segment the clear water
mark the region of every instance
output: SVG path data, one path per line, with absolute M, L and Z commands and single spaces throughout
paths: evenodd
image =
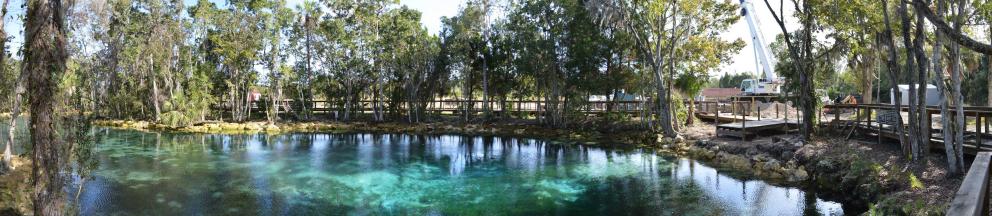
M 29 143 L 28 122 L 28 118 L 22 116 L 17 119 L 16 125 L 14 133 L 15 137 L 15 145 L 12 146 L 12 151 L 17 152 L 25 152 Z M 2 152 L 8 139 L 8 131 L 10 120 L 9 118 L 0 118 L 0 152 Z
M 664 156 L 644 150 L 623 150 L 556 144 L 530 139 L 490 137 L 350 134 L 236 135 L 202 135 L 154 133 L 100 129 L 90 176 L 82 184 L 81 193 L 71 195 L 71 201 L 82 215 L 478 215 L 842 215 L 841 204 L 820 199 L 799 189 L 774 186 L 760 181 L 737 179 L 692 160 Z

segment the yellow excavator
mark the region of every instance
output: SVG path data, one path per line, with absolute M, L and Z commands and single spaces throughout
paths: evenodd
M 856 96 L 854 95 L 848 95 L 833 103 L 836 104 L 858 104 L 858 100 Z M 841 109 L 833 110 L 835 109 L 824 108 L 823 112 L 832 114 L 836 112 L 845 112 L 845 110 Z

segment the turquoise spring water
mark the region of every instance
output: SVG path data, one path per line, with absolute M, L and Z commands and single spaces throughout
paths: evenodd
M 125 130 L 99 129 L 88 178 L 76 181 L 83 186 L 79 193 L 70 192 L 70 202 L 81 215 L 455 215 L 842 215 L 841 204 L 820 199 L 799 189 L 774 186 L 758 180 L 741 180 L 692 160 L 665 156 L 639 149 L 616 149 L 557 144 L 531 139 L 445 135 L 435 136 L 388 134 L 203 135 L 137 132 Z

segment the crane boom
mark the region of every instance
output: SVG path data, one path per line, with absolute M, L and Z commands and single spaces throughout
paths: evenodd
M 755 50 L 756 56 L 761 67 L 766 82 L 777 82 L 777 76 L 774 70 L 775 61 L 772 57 L 766 44 L 755 16 L 752 12 L 755 11 L 750 1 L 751 0 L 739 0 L 742 8 L 742 13 L 746 20 L 749 27 L 753 46 Z

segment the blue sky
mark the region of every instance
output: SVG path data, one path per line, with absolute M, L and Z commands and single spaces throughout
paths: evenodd
M 419 10 L 422 14 L 421 23 L 431 32 L 436 34 L 441 28 L 440 18 L 444 16 L 452 16 L 457 15 L 459 8 L 464 4 L 465 0 L 400 0 L 400 3 L 414 9 Z M 287 0 L 287 4 L 292 8 L 304 2 L 304 0 Z M 223 2 L 223 0 L 210 0 L 216 2 Z M 194 1 L 192 0 L 185 0 L 188 1 Z
M 441 26 L 440 19 L 444 16 L 455 16 L 466 0 L 400 0 L 400 3 L 414 9 L 421 11 L 422 15 L 421 23 L 431 32 L 435 34 L 440 31 Z M 748 45 L 732 58 L 732 62 L 727 62 L 717 74 L 755 71 L 755 59 L 753 49 L 749 37 L 749 29 L 742 19 L 727 31 L 720 34 L 722 38 L 729 40 L 743 39 Z M 4 29 L 12 39 L 8 44 L 8 51 L 12 53 L 20 48 L 23 43 L 23 26 L 21 17 L 25 9 L 21 7 L 24 0 L 11 0 L 8 8 L 9 12 L 5 19 Z M 765 39 L 770 43 L 780 31 L 766 7 L 762 4 L 758 4 L 761 0 L 750 0 L 756 2 L 755 7 Z M 288 0 L 289 7 L 294 7 L 300 4 L 305 0 Z M 791 21 L 787 26 L 792 30 L 798 25 Z M 787 20 L 795 20 L 791 16 L 791 11 L 786 11 Z M 188 5 L 194 4 L 197 0 L 185 0 Z M 210 0 L 222 4 L 226 0 Z M 793 7 L 790 5 L 785 5 L 786 10 Z M 100 1 L 98 0 L 86 0 L 90 1 Z M 778 6 L 773 3 L 773 7 Z
M 7 48 L 8 52 L 13 53 L 20 49 L 23 43 L 23 22 L 22 18 L 25 12 L 25 9 L 21 7 L 23 0 L 11 0 L 7 8 L 9 13 L 4 18 L 4 30 L 9 37 L 11 37 L 11 41 L 8 41 Z

